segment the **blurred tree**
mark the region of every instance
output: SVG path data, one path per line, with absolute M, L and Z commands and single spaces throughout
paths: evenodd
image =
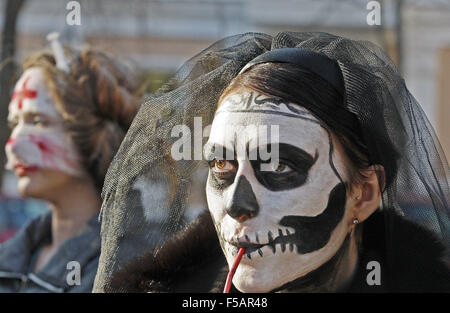
M 166 82 L 167 82 L 173 74 L 173 72 L 158 70 L 143 70 L 138 77 L 140 82 L 139 94 L 151 94 L 153 93 Z
M 11 89 L 14 83 L 17 66 L 14 62 L 14 56 L 16 44 L 16 29 L 17 19 L 21 9 L 26 0 L 7 0 L 4 12 L 4 22 L 2 30 L 2 38 L 0 68 L 0 187 L 1 185 L 3 176 L 4 166 L 6 159 L 5 153 L 3 148 L 6 143 L 8 137 L 9 131 L 7 124 L 8 104 L 10 100 L 10 95 Z

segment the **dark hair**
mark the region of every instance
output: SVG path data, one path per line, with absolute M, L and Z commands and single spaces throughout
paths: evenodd
M 237 76 L 233 80 L 223 92 L 220 98 L 219 103 L 229 94 L 243 88 L 249 88 L 269 96 L 278 98 L 286 102 L 294 103 L 307 109 L 322 122 L 323 126 L 331 132 L 341 143 L 348 159 L 353 165 L 349 170 L 351 182 L 356 184 L 362 181 L 365 177 L 362 171 L 369 166 L 368 151 L 363 139 L 361 128 L 356 116 L 343 107 L 343 97 L 330 83 L 319 76 L 299 66 L 288 63 L 263 63 L 254 66 L 249 70 Z
M 23 64 L 23 70 L 33 67 L 39 67 L 43 71 L 46 84 L 58 110 L 64 121 L 64 126 L 83 159 L 83 165 L 93 179 L 97 187 L 101 190 L 107 170 L 123 139 L 139 107 L 140 99 L 135 93 L 138 87 L 135 77 L 120 63 L 107 54 L 98 51 L 87 49 L 78 53 L 67 47 L 64 52 L 71 58 L 69 75 L 56 68 L 56 63 L 52 54 L 47 52 L 38 52 L 28 57 Z

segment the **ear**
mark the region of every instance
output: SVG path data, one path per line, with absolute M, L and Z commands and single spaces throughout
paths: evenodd
M 355 191 L 353 195 L 354 203 L 353 201 L 352 209 L 353 217 L 358 219 L 359 222 L 366 220 L 369 216 L 375 212 L 380 205 L 381 201 L 381 194 L 384 188 L 385 184 L 385 174 L 384 167 L 380 165 L 372 165 L 366 169 L 363 173 L 365 177 L 364 181 Z

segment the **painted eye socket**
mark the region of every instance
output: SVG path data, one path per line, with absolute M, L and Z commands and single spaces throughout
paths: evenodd
M 208 180 L 208 184 L 213 188 L 217 190 L 222 190 L 226 188 L 232 184 L 237 171 L 237 164 L 232 161 L 214 159 L 209 162 L 210 170 L 210 175 Z
M 307 180 L 309 171 L 318 158 L 317 150 L 314 157 L 300 148 L 288 144 L 280 143 L 279 146 L 279 156 L 278 163 L 274 162 L 263 162 L 259 160 L 250 161 L 257 179 L 263 186 L 272 191 L 279 191 L 292 189 L 302 186 Z

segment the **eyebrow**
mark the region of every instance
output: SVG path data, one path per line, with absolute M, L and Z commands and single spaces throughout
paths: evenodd
M 299 147 L 284 143 L 279 143 L 280 155 L 279 153 L 280 159 L 287 159 L 293 161 L 297 166 L 306 167 L 305 169 L 309 169 L 316 161 L 318 157 L 318 153 L 317 149 L 314 156 L 313 156 L 304 150 Z
M 211 161 L 215 159 L 223 159 L 232 160 L 236 159 L 236 155 L 234 150 L 231 150 L 227 148 L 220 144 L 208 142 L 205 144 L 204 151 L 204 157 L 207 161 Z M 229 156 L 233 156 L 233 158 L 232 159 L 226 158 Z
M 318 153 L 317 149 L 314 156 L 299 147 L 286 143 L 278 143 L 279 155 L 279 160 L 288 160 L 292 162 L 296 165 L 305 169 L 309 169 L 316 161 L 318 157 Z M 249 155 L 255 155 L 255 151 L 258 158 L 258 160 L 261 161 L 260 154 L 261 149 L 265 149 L 269 155 L 270 153 L 271 155 L 273 147 L 277 145 L 271 144 L 259 146 L 251 151 L 250 150 Z

